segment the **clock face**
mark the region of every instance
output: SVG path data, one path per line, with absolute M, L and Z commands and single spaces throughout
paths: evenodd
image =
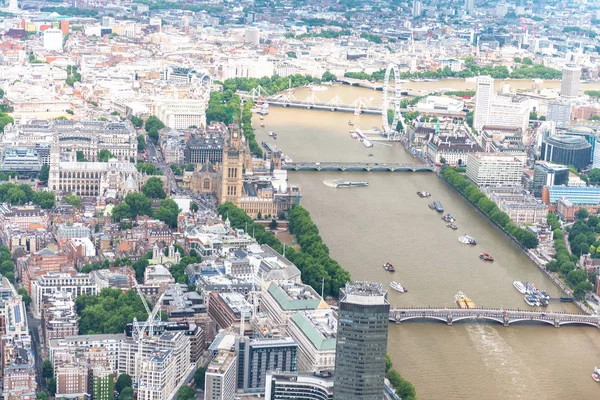
M 234 139 L 235 138 L 238 136 L 237 132 L 234 132 L 233 135 Z

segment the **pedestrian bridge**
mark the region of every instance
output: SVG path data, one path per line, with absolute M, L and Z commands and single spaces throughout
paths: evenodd
M 468 309 L 452 308 L 395 308 L 390 310 L 390 321 L 400 324 L 409 321 L 436 320 L 446 323 L 447 325 L 451 325 L 455 322 L 464 321 L 470 322 L 485 321 L 493 321 L 506 326 L 517 323 L 524 322 L 537 322 L 553 326 L 557 328 L 564 325 L 586 325 L 600 328 L 600 316 L 583 314 L 573 314 L 557 312 L 534 310 L 514 310 L 483 308 Z
M 315 171 L 370 172 L 432 172 L 434 167 L 422 164 L 383 163 L 368 163 L 346 162 L 294 162 L 292 163 L 288 163 L 282 166 L 283 169 L 291 171 Z

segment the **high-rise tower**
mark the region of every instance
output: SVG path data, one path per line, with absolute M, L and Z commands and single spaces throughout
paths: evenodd
M 474 128 L 479 131 L 485 125 L 489 125 L 490 116 L 492 109 L 492 103 L 494 95 L 494 79 L 488 76 L 477 76 L 475 105 L 473 123 Z
M 237 119 L 233 122 L 229 137 L 224 141 L 223 151 L 221 177 L 220 203 L 229 201 L 236 205 L 239 205 L 239 199 L 242 195 L 243 185 L 243 174 L 245 151 L 244 141 L 241 132 Z
M 387 346 L 389 313 L 390 305 L 387 299 L 387 293 L 379 283 L 362 282 L 346 283 L 345 288 L 341 289 L 338 318 L 338 330 L 337 334 L 334 391 L 334 400 L 382 400 L 384 391 L 385 363 Z
M 562 68 L 561 90 L 560 93 L 561 97 L 569 99 L 578 97 L 579 87 L 581 76 L 581 67 L 573 64 L 569 64 Z

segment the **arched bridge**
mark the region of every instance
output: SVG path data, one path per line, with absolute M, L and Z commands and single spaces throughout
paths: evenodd
M 364 172 L 431 172 L 435 169 L 427 165 L 421 164 L 384 163 L 371 163 L 349 162 L 296 162 L 292 163 L 288 163 L 282 166 L 283 169 L 291 171 L 321 171 Z
M 469 309 L 451 308 L 396 308 L 390 310 L 390 321 L 400 324 L 400 323 L 413 320 L 437 320 L 445 323 L 451 325 L 455 322 L 466 320 L 467 321 L 492 321 L 497 322 L 505 326 L 521 322 L 537 322 L 553 326 L 557 328 L 564 325 L 586 325 L 600 328 L 600 316 L 583 314 L 575 314 L 535 310 L 513 310 L 482 308 Z

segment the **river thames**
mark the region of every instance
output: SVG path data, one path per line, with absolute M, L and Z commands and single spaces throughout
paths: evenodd
M 526 256 L 457 194 L 432 173 L 351 173 L 289 172 L 289 182 L 300 184 L 303 196 L 300 204 L 309 210 L 333 258 L 351 273 L 353 280 L 379 281 L 387 288 L 390 281 L 399 281 L 408 289 L 408 293 L 389 292 L 388 298 L 392 306 L 455 306 L 454 295 L 462 290 L 479 306 L 529 309 L 512 283 L 516 280 L 532 282 L 555 298 L 562 294 Z M 388 348 L 396 369 L 415 385 L 419 399 L 523 399 L 533 397 L 543 399 L 589 399 L 599 397 L 600 386 L 591 379 L 593 368 L 600 363 L 600 331 L 590 327 L 555 327 L 533 324 L 503 326 L 490 323 L 459 322 L 451 326 L 437 322 L 410 322 L 400 325 L 390 325 Z M 270 107 L 270 114 L 262 121 L 255 117 L 254 125 L 259 143 L 264 140 L 274 143 L 295 161 L 313 161 L 418 162 L 399 145 L 376 145 L 369 149 L 349 136 L 349 119 L 363 130 L 382 125 L 380 116 Z M 380 101 L 381 92 L 338 86 L 316 94 L 325 102 L 337 94 L 345 101 L 351 102 L 359 96 L 372 96 L 375 102 Z M 428 200 L 419 198 L 415 193 L 421 190 L 429 191 L 456 219 L 457 231 L 449 230 L 439 214 L 427 208 Z M 367 180 L 370 186 L 339 189 L 328 186 L 323 182 L 341 178 L 348 180 Z M 571 304 L 551 302 L 548 310 L 576 312 Z M 462 245 L 457 239 L 462 233 L 475 237 L 478 243 L 475 247 Z M 481 262 L 479 252 L 489 252 L 496 260 L 492 263 Z M 390 261 L 396 268 L 395 274 L 387 272 L 381 266 Z M 296 90 L 296 98 L 303 99 L 310 93 L 305 88 Z M 277 141 L 267 137 L 270 129 L 278 134 Z M 450 87 L 443 82 L 437 87 Z

